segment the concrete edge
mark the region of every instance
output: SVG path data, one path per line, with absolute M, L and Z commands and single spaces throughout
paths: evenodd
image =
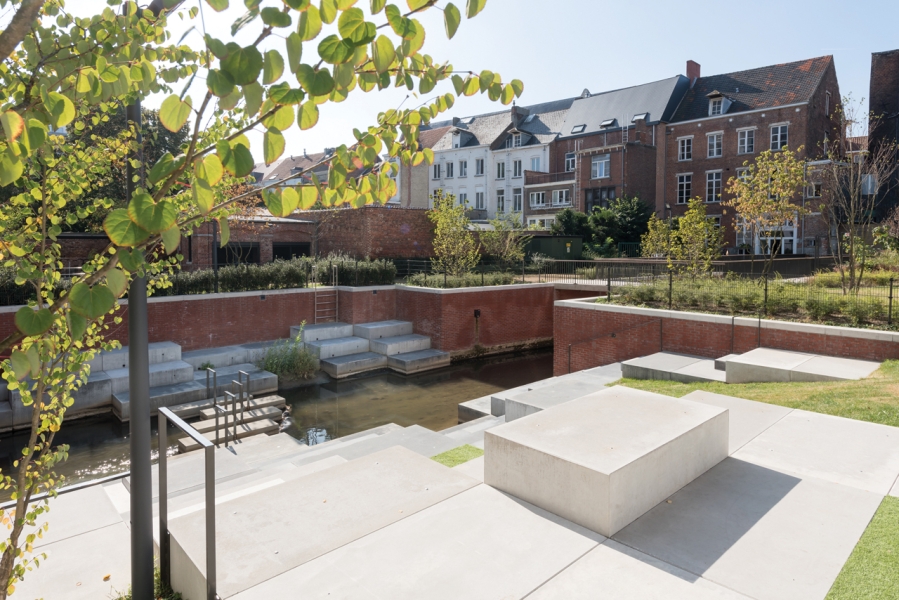
M 415 286 L 410 286 L 403 284 L 398 284 L 394 287 L 398 290 L 402 290 L 436 294 L 470 293 L 487 291 L 498 292 L 510 290 L 541 288 L 555 288 L 555 283 L 526 283 L 524 284 L 519 284 L 488 286 L 482 286 L 463 288 L 444 289 L 438 288 L 430 288 Z

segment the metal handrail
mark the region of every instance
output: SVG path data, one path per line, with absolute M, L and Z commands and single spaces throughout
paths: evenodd
M 206 600 L 216 600 L 216 555 L 215 532 L 215 470 L 214 445 L 195 429 L 165 407 L 159 407 L 158 414 L 159 484 L 159 527 L 160 573 L 163 584 L 170 587 L 171 583 L 171 550 L 167 509 L 167 425 L 169 421 L 201 446 L 205 453 L 205 492 L 206 514 Z

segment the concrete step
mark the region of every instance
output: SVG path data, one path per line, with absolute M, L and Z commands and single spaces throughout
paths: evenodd
M 463 424 L 486 416 L 491 416 L 491 396 L 486 396 L 461 403 L 458 406 L 458 421 Z
M 150 388 L 150 401 L 151 415 L 156 415 L 158 407 L 165 406 L 165 407 L 193 402 L 206 397 L 206 386 L 196 381 L 189 381 L 170 385 Z M 130 393 L 125 392 L 113 394 L 112 399 L 113 413 L 123 422 L 130 420 Z
M 400 446 L 424 456 L 431 457 L 461 445 L 455 440 L 417 425 L 413 425 L 399 430 L 391 431 L 382 435 L 374 435 L 364 436 L 328 446 L 324 445 L 312 447 L 310 451 L 305 453 L 292 463 L 298 466 L 303 465 L 310 461 L 333 455 L 338 455 L 350 461 L 395 446 Z
M 315 341 L 310 341 L 306 343 L 307 349 L 315 356 L 322 360 L 326 359 L 354 354 L 369 352 L 370 350 L 369 341 L 363 338 L 350 336 L 348 337 L 341 337 L 331 338 Z
M 451 361 L 451 354 L 434 349 L 426 349 L 424 350 L 406 352 L 392 355 L 388 357 L 388 366 L 392 369 L 404 374 L 411 374 L 445 367 L 450 365 Z M 427 342 L 430 343 L 429 337 Z
M 129 368 L 129 348 L 126 346 L 119 349 L 102 352 L 89 362 L 93 371 L 107 371 L 115 369 Z M 173 342 L 158 342 L 148 344 L 149 364 L 155 364 L 182 360 L 181 346 Z
M 215 412 L 211 405 L 211 400 L 204 400 L 197 403 L 193 403 L 184 407 L 176 407 L 175 412 L 180 416 L 188 411 L 193 411 L 193 415 L 188 416 L 199 416 L 202 420 L 214 419 Z M 248 410 L 260 409 L 270 407 L 275 407 L 283 410 L 286 405 L 286 401 L 282 396 L 276 395 L 265 395 L 267 396 L 254 397 L 245 403 Z M 230 409 L 231 402 L 225 403 L 219 403 L 229 409 Z
M 353 336 L 353 325 L 338 322 L 313 325 L 307 324 L 302 330 L 302 341 L 307 343 L 312 342 Z M 295 326 L 290 329 L 291 338 L 295 338 L 299 333 L 301 326 Z
M 263 370 L 252 364 L 244 363 L 216 369 L 217 377 L 218 394 L 223 396 L 225 391 L 237 394 L 237 386 L 232 383 L 237 381 L 239 377 L 239 371 L 245 371 L 249 376 L 249 388 L 248 393 L 256 395 L 277 391 L 278 387 L 278 380 L 277 375 Z M 206 371 L 193 371 L 193 379 L 205 387 L 206 383 Z
M 725 382 L 725 373 L 715 369 L 715 361 L 705 358 L 696 356 L 665 352 L 661 352 L 650 355 L 622 362 L 622 373 L 624 377 L 637 379 L 678 381 L 683 383 L 717 381 Z
M 211 363 L 215 369 L 235 365 L 249 363 L 255 363 L 261 359 L 267 349 L 273 345 L 284 340 L 271 340 L 267 341 L 190 351 L 182 353 L 182 360 L 192 365 L 195 369 L 199 369 L 202 364 Z
M 190 381 L 194 379 L 194 369 L 191 364 L 180 360 L 151 364 L 149 368 L 149 384 L 151 388 Z M 111 382 L 111 393 L 125 392 L 129 390 L 129 368 L 120 368 L 105 371 Z
M 739 357 L 739 354 L 729 354 L 714 360 L 714 369 L 722 371 L 726 371 L 726 363 L 731 359 Z
M 371 352 L 362 352 L 359 353 L 322 359 L 320 363 L 321 369 L 323 371 L 333 378 L 338 379 L 364 372 L 387 367 L 388 365 L 388 357 L 384 355 Z
M 280 421 L 283 413 L 281 409 L 275 406 L 269 406 L 251 410 L 245 410 L 241 417 L 238 406 L 238 423 L 248 423 L 268 419 L 275 421 Z M 214 418 L 198 421 L 190 425 L 200 433 L 204 433 L 215 431 L 216 425 L 216 419 Z M 218 421 L 219 428 L 223 430 L 225 423 L 225 414 L 219 413 L 220 417 Z M 228 411 L 227 416 L 228 427 L 231 426 L 233 415 Z
M 408 335 L 413 333 L 413 322 L 395 320 L 382 321 L 353 325 L 353 335 L 370 340 Z
M 411 334 L 379 339 L 370 341 L 371 347 L 371 351 L 390 356 L 405 353 L 410 353 L 430 349 L 431 343 L 430 337 L 416 334 Z
M 548 385 L 552 385 L 558 378 L 553 377 L 503 391 L 492 394 L 490 398 L 490 411 L 493 416 L 501 416 L 505 415 L 506 405 L 506 400 L 510 398 L 531 390 L 537 389 Z
M 248 423 L 238 424 L 236 434 L 237 439 L 268 433 L 276 433 L 279 429 L 279 425 L 274 421 L 267 419 Z M 200 445 L 192 438 L 186 437 L 178 440 L 179 451 L 184 453 L 199 449 Z M 215 431 L 203 434 L 209 441 L 215 441 Z M 220 432 L 220 442 L 224 443 L 225 436 L 224 432 Z M 231 436 L 229 432 L 228 438 L 230 444 Z
M 606 382 L 604 379 L 587 376 L 577 378 L 573 375 L 555 378 L 551 384 L 539 387 L 530 391 L 508 397 L 505 402 L 505 421 L 510 422 L 541 411 L 594 393 L 603 390 Z

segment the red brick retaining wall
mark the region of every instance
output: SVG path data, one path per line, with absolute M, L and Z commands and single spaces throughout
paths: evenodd
M 394 286 L 354 287 L 339 286 L 338 313 L 340 322 L 355 324 L 396 319 L 396 302 L 397 292 Z

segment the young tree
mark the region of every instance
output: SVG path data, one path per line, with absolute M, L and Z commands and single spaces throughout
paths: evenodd
M 232 25 L 230 37 L 240 31 L 256 33 L 253 43 L 241 47 L 224 32 L 205 32 L 196 6 L 178 10 L 181 18 L 198 21 L 190 44 L 173 42 L 164 7 L 179 3 L 155 0 L 150 11 L 132 1 L 110 0 L 98 14 L 85 17 L 63 10 L 58 0 L 22 0 L 0 38 L 0 91 L 0 187 L 16 189 L 0 207 L 0 260 L 36 298 L 14 315 L 17 331 L 0 340 L 3 377 L 33 413 L 29 441 L 11 473 L 3 473 L 0 488 L 10 492 L 17 505 L 0 513 L 9 535 L 0 546 L 0 600 L 6 598 L 36 561 L 30 561 L 33 536 L 24 529 L 42 527 L 38 520 L 48 504 L 31 502 L 41 491 L 53 495 L 60 482 L 52 468 L 66 456 L 66 448 L 52 445 L 73 393 L 88 376 L 87 362 L 105 343 L 105 318 L 117 319 L 118 299 L 135 276 L 163 274 L 181 259 L 174 254 L 182 237 L 207 221 L 218 220 L 223 247 L 229 240 L 228 216 L 238 211 L 240 202 L 259 190 L 231 196 L 233 186 L 248 182 L 254 163 L 246 131 L 263 130 L 262 153 L 267 164 L 279 159 L 285 148 L 285 134 L 295 126 L 305 131 L 319 124 L 320 105 L 344 100 L 348 95 L 401 86 L 429 99 L 416 106 L 384 110 L 370 127 L 354 130 L 354 143 L 340 146 L 317 166 L 264 186 L 261 198 L 272 215 L 282 217 L 315 204 L 358 207 L 386 201 L 395 194 L 395 184 L 376 158 L 383 152 L 409 166 L 432 162 L 433 152 L 417 148 L 420 127 L 451 107 L 457 96 L 481 93 L 508 104 L 523 91 L 521 81 L 507 82 L 491 71 L 458 72 L 422 52 L 426 34 L 418 13 L 440 9 L 450 38 L 460 25 L 461 13 L 451 2 L 438 8 L 435 0 L 408 0 L 409 11 L 375 0 L 364 10 L 350 2 L 322 2 L 319 9 L 307 0 L 290 0 L 278 8 L 247 0 L 248 11 Z M 113 207 L 101 199 L 65 212 L 93 192 L 128 155 L 139 186 L 126 205 L 109 211 L 102 224 L 111 241 L 68 286 L 62 286 L 59 236 L 63 224 L 75 228 L 91 215 Z M 189 126 L 189 136 L 176 152 L 165 152 L 153 164 L 141 159 L 134 126 L 114 138 L 85 139 L 77 133 L 96 126 L 116 108 L 155 93 L 167 94 L 159 109 L 159 123 L 171 133 Z M 324 163 L 329 166 L 328 180 L 292 187 L 285 185 Z M 485 0 L 468 0 L 467 17 L 473 18 L 484 8 Z M 431 96 L 439 83 L 451 79 L 456 92 Z M 206 10 L 225 10 L 229 0 L 207 0 Z M 153 277 L 160 287 L 169 285 L 163 277 Z
M 763 273 L 768 273 L 780 248 L 786 227 L 798 222 L 799 218 L 809 212 L 807 208 L 794 202 L 800 195 L 805 183 L 805 164 L 796 156 L 803 151 L 801 146 L 795 153 L 785 147 L 779 151 L 765 150 L 752 162 L 744 162 L 746 169 L 743 174 L 729 179 L 727 189 L 732 198 L 723 203 L 736 209 L 737 215 L 754 238 L 758 237 L 766 256 Z
M 870 141 L 884 124 L 882 115 L 865 115 L 858 105 L 847 96 L 835 111 L 833 117 L 837 137 L 824 148 L 826 162 L 817 167 L 813 174 L 822 178 L 822 198 L 815 207 L 820 210 L 831 230 L 837 233 L 838 240 L 831 252 L 836 258 L 843 294 L 859 292 L 867 262 L 873 250 L 870 242 L 883 198 L 891 189 L 897 169 L 895 142 L 888 141 L 857 147 L 855 142 L 865 134 L 864 127 L 868 126 L 867 137 Z
M 524 234 L 520 215 L 516 213 L 511 213 L 490 221 L 493 230 L 484 230 L 480 232 L 480 241 L 486 254 L 499 260 L 504 269 L 508 269 L 512 265 L 520 264 L 525 259 L 525 248 L 532 237 Z
M 673 268 L 670 255 L 671 235 L 673 228 L 673 223 L 671 219 L 661 220 L 654 213 L 650 218 L 647 225 L 647 230 L 640 239 L 641 243 L 641 252 L 643 257 L 651 258 L 667 257 L 669 268 Z
M 478 244 L 469 226 L 470 222 L 466 214 L 467 207 L 461 204 L 457 204 L 455 196 L 439 192 L 431 196 L 433 207 L 428 213 L 428 217 L 435 226 L 433 245 L 435 257 L 432 261 L 433 269 L 437 272 L 455 276 L 461 276 L 471 271 L 478 263 L 480 259 Z
M 706 207 L 701 198 L 695 198 L 689 201 L 687 211 L 681 216 L 673 220 L 662 220 L 652 214 L 648 224 L 648 230 L 641 239 L 642 256 L 654 258 L 665 256 L 669 270 L 677 271 L 695 277 L 708 273 L 712 267 L 712 262 L 719 258 L 723 244 L 723 232 L 706 213 Z
M 615 242 L 620 243 L 637 243 L 648 230 L 648 224 L 653 212 L 651 208 L 637 196 L 622 196 L 610 201 L 610 208 L 614 214 L 616 227 Z

